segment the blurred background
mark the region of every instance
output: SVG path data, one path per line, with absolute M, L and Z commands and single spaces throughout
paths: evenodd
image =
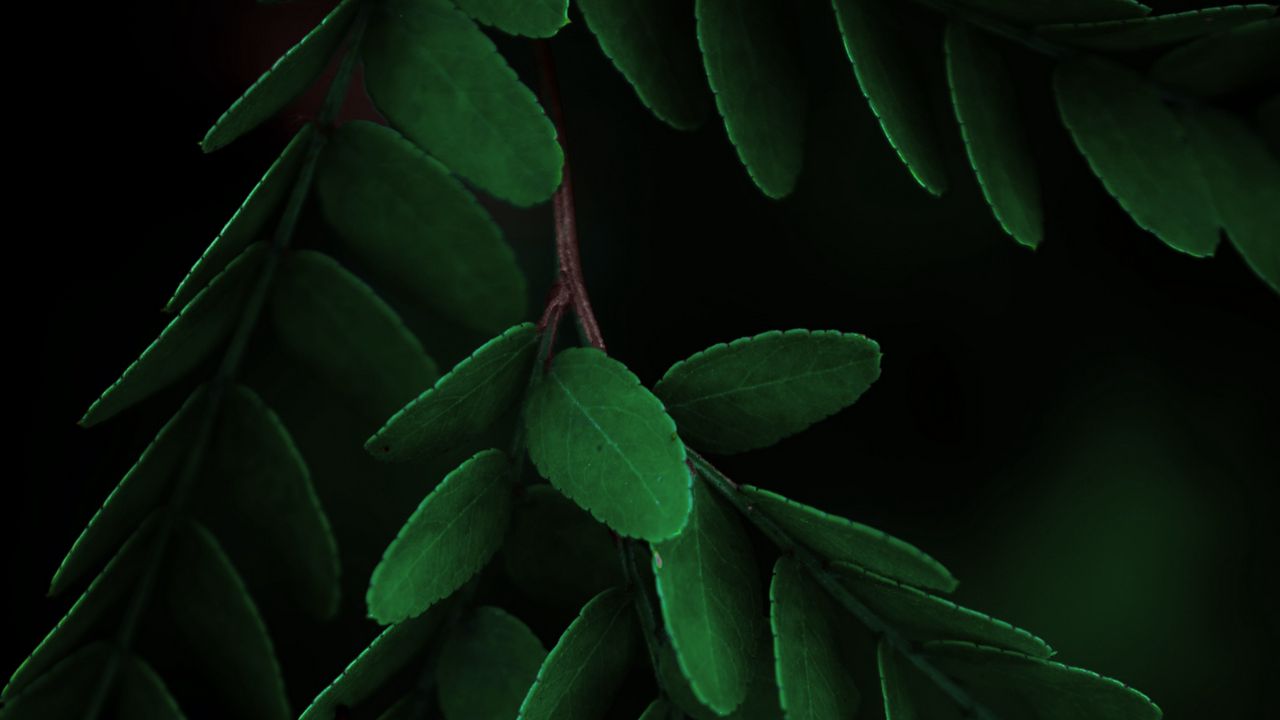
M 1045 60 L 1010 48 L 1028 132 L 1039 162 L 1047 217 L 1047 237 L 1036 252 L 1019 246 L 994 222 L 966 165 L 954 121 L 939 91 L 936 122 L 951 151 L 949 194 L 935 200 L 917 187 L 885 141 L 859 92 L 825 3 L 798 3 L 793 25 L 809 80 L 807 158 L 798 190 L 780 203 L 754 189 L 714 114 L 696 133 L 676 132 L 654 119 L 602 54 L 578 16 L 553 42 L 566 105 L 586 277 L 611 352 L 650 384 L 673 362 L 709 345 L 774 328 L 829 328 L 863 333 L 882 344 L 884 374 L 853 408 L 777 446 L 720 462 L 730 476 L 885 529 L 933 553 L 962 579 L 956 600 L 1026 627 L 1050 641 L 1064 661 L 1117 678 L 1151 695 L 1171 718 L 1259 717 L 1277 676 L 1280 439 L 1280 301 L 1225 242 L 1214 259 L 1191 260 L 1137 228 L 1099 186 L 1055 119 Z M 3 527 L 9 532 L 1 668 L 6 676 L 65 612 L 71 598 L 45 599 L 46 584 L 73 539 L 176 404 L 160 400 L 90 431 L 75 427 L 79 415 L 165 325 L 160 306 L 317 100 L 308 96 L 271 125 L 208 157 L 196 142 L 234 98 L 333 5 L 322 0 L 281 6 L 190 0 L 81 7 L 66 33 L 20 67 L 24 118 L 10 133 L 10 149 L 27 150 L 8 246 L 10 339 L 19 467 L 2 486 Z M 531 278 L 530 308 L 540 307 L 551 277 L 551 210 L 545 205 L 524 211 L 486 200 Z M 327 653 L 301 653 L 287 668 L 300 677 L 292 689 L 303 704 L 368 640 L 368 632 Z M 911 12 L 923 80 L 943 91 L 938 17 Z M 363 519 L 379 549 L 433 481 L 390 486 L 404 499 Z M 446 368 L 484 339 L 437 327 L 418 321 L 427 350 Z M 497 37 L 511 64 L 533 85 L 529 45 Z M 369 116 L 368 102 L 356 92 L 347 115 Z M 562 626 L 550 621 L 538 629 L 549 645 Z

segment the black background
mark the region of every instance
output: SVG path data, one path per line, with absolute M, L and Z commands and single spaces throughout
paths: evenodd
M 1018 247 L 993 221 L 966 166 L 952 118 L 940 93 L 936 123 L 949 144 L 951 190 L 941 201 L 918 189 L 885 142 L 857 89 L 826 6 L 816 2 L 795 17 L 810 85 L 806 165 L 796 194 L 781 203 L 765 199 L 751 184 L 715 115 L 696 133 L 677 133 L 653 119 L 606 60 L 578 18 L 553 41 L 565 98 L 587 280 L 611 352 L 650 384 L 673 362 L 711 344 L 775 328 L 831 328 L 864 333 L 882 344 L 883 376 L 854 408 L 770 449 L 722 460 L 729 475 L 886 529 L 930 551 L 962 579 L 957 599 L 1035 630 L 1061 651 L 1059 659 L 1117 677 L 1153 696 L 1170 717 L 1256 717 L 1276 667 L 1275 533 L 1280 425 L 1280 302 L 1225 242 L 1213 260 L 1184 257 L 1136 227 L 1101 188 L 1057 124 L 1044 60 L 1011 48 L 1030 136 L 1040 165 L 1048 230 L 1038 251 Z M 309 97 L 271 125 L 208 157 L 196 142 L 229 102 L 322 14 L 327 2 L 262 8 L 248 2 L 152 3 L 78 11 L 67 32 L 17 66 L 24 113 L 9 150 L 24 155 L 8 241 L 12 428 L 19 468 L 3 484 L 4 524 L 11 537 L 4 576 L 9 601 L 0 666 L 11 670 L 55 623 L 71 601 L 42 597 L 49 577 L 76 535 L 173 405 L 132 411 L 99 428 L 80 430 L 74 421 L 165 324 L 158 309 L 315 101 Z M 489 202 L 529 271 L 535 308 L 549 280 L 550 208 L 519 210 Z M 295 702 L 302 703 L 342 666 L 337 656 L 320 654 L 295 659 Z M 912 12 L 920 37 L 919 65 L 934 90 L 942 81 L 937 18 Z M 521 41 L 499 41 L 521 75 L 532 82 L 530 52 Z M 447 367 L 476 338 L 431 351 Z M 538 629 L 549 645 L 559 630 L 549 625 Z M 349 115 L 369 112 L 355 95 Z

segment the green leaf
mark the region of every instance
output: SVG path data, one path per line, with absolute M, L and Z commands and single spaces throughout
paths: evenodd
M 424 650 L 427 640 L 439 626 L 443 615 L 437 609 L 444 606 L 437 606 L 423 614 L 387 627 L 318 695 L 301 715 L 299 720 L 332 720 L 340 706 L 355 707 L 379 690 L 394 675 Z
M 418 615 L 456 590 L 484 566 L 501 545 L 510 519 L 513 488 L 509 481 L 510 461 L 502 451 L 490 449 L 476 454 L 447 475 L 411 515 L 387 549 L 372 575 L 366 599 L 370 617 L 383 624 L 397 622 Z
M 951 592 L 958 585 L 954 576 L 936 560 L 910 544 L 874 528 L 833 515 L 757 487 L 743 485 L 738 489 L 752 503 L 753 509 L 764 514 L 792 538 L 832 561 L 850 563 L 893 579 L 923 588 Z
M 638 720 L 678 720 L 681 716 L 678 711 L 667 703 L 660 699 L 656 699 L 649 704 Z
M 186 306 L 197 293 L 220 271 L 252 242 L 258 239 L 274 226 L 273 221 L 289 195 L 316 133 L 313 125 L 309 123 L 295 134 L 280 156 L 276 159 L 185 277 L 165 307 L 166 311 L 175 312 Z
M 955 702 L 941 692 L 933 681 L 926 678 L 890 646 L 888 642 L 882 639 L 877 646 L 877 663 L 886 720 L 964 720 L 959 707 Z
M 834 635 L 831 603 L 822 589 L 804 575 L 804 570 L 790 557 L 781 557 L 776 563 L 770 588 L 771 618 L 777 679 L 781 705 L 788 720 L 841 720 L 855 717 L 860 697 L 852 677 L 843 665 Z
M 724 507 L 703 483 L 694 483 L 693 508 L 686 528 L 674 539 L 654 545 L 654 572 L 663 620 L 682 671 L 699 702 L 726 716 L 745 700 L 751 678 L 751 662 L 763 624 L 762 590 L 750 539 L 734 512 Z
M 913 70 L 914 59 L 907 44 L 903 43 L 886 4 L 881 0 L 832 0 L 845 48 L 859 85 L 889 142 L 916 181 L 932 195 L 941 196 L 946 190 L 945 157 L 932 120 L 933 112 L 923 85 Z
M 344 0 L 311 31 L 272 65 L 215 123 L 200 143 L 204 152 L 211 152 L 224 146 L 253 129 L 291 103 L 305 91 L 325 68 L 343 40 L 360 4 L 357 0 Z
M 681 435 L 692 445 L 711 452 L 732 453 L 764 447 L 799 431 L 855 402 L 879 375 L 879 346 L 861 335 L 831 331 L 774 331 L 715 345 L 673 365 L 653 388 L 679 426 Z
M 109 660 L 112 650 L 106 643 L 96 643 L 82 648 L 59 662 L 27 688 L 7 699 L 0 711 L 0 717 L 4 720 L 82 720 L 85 716 L 88 699 L 96 689 L 98 680 Z
M 710 97 L 701 67 L 694 21 L 689 17 L 687 0 L 649 0 L 639 3 L 628 0 L 578 0 L 577 5 L 588 28 L 596 38 L 603 52 L 634 88 L 642 103 L 660 119 L 678 129 L 691 130 L 702 124 L 710 109 Z
M 568 23 L 568 0 L 454 0 L 457 7 L 478 21 L 510 34 L 539 38 L 549 38 Z
M 746 698 L 733 712 L 726 716 L 727 720 L 782 720 L 783 716 L 779 703 L 775 674 L 772 634 L 761 631 L 757 641 L 757 646 L 750 659 L 751 677 Z M 693 720 L 717 720 L 722 717 L 699 701 L 679 668 L 679 663 L 669 641 L 659 649 L 657 672 L 659 683 L 666 692 L 669 700 Z M 768 618 L 762 614 L 761 623 L 768 623 Z
M 1216 219 L 1202 176 L 1177 119 L 1152 88 L 1140 76 L 1125 67 L 1095 58 L 1083 58 L 1061 63 L 1054 73 L 1054 89 L 1061 115 L 1076 144 L 1103 185 L 1137 223 L 1175 249 L 1198 257 L 1212 255 L 1219 241 Z
M 978 700 L 997 711 L 1007 707 L 1005 717 L 1015 707 L 1022 716 L 1030 710 L 1038 720 L 1074 720 L 1085 716 L 1093 720 L 1158 720 L 1162 715 L 1161 710 L 1143 694 L 1117 681 L 1083 669 L 1006 650 L 955 641 L 927 643 L 923 650 L 933 663 L 976 695 Z
M 1014 21 L 1025 26 L 1050 23 L 1098 21 L 1140 17 L 1149 13 L 1152 9 L 1133 0 L 958 0 L 962 4 L 972 7 L 985 14 Z
M 348 394 L 351 400 L 366 407 L 372 417 L 387 417 L 428 387 L 440 376 L 435 363 L 397 314 L 363 282 L 330 257 L 315 251 L 292 252 L 282 265 L 273 285 L 270 309 L 274 330 L 282 345 L 313 368 L 333 389 Z
M 387 0 L 373 7 L 370 25 L 362 45 L 367 89 L 376 106 L 395 128 L 458 174 L 499 198 L 524 207 L 547 199 L 560 184 L 563 155 L 553 127 L 531 91 L 521 82 L 483 32 L 448 0 Z
M 863 604 L 911 640 L 918 641 L 947 639 L 971 641 L 1014 650 L 1038 657 L 1050 657 L 1054 652 L 1042 639 L 1009 623 L 959 605 L 949 600 L 845 563 L 836 563 L 836 567 L 844 577 L 843 582 Z
M 441 650 L 437 676 L 439 702 L 446 720 L 508 720 L 516 715 L 547 654 L 540 641 L 524 623 L 499 608 L 484 606 L 478 608 L 460 623 L 447 638 Z
M 468 190 L 437 162 L 389 128 L 362 121 L 347 123 L 335 132 L 320 161 L 315 182 L 323 212 L 338 234 L 344 248 L 378 279 L 412 294 L 454 321 L 482 331 L 495 331 L 516 321 L 524 314 L 526 285 L 511 248 L 503 241 L 501 231 Z
M 777 199 L 788 195 L 794 187 L 803 161 L 804 127 L 807 100 L 804 77 L 784 34 L 778 5 L 770 0 L 697 0 L 695 7 L 698 39 L 707 76 L 729 137 L 753 181 L 769 197 Z
M 544 661 L 519 710 L 517 720 L 558 720 L 564 718 L 600 718 L 611 703 L 615 691 L 625 677 L 637 636 L 635 613 L 630 595 L 618 589 L 610 589 L 591 600 L 565 631 Z
M 1225 30 L 1241 24 L 1275 15 L 1276 6 L 1264 4 L 1215 7 L 1144 17 L 1094 22 L 1050 24 L 1036 28 L 1036 33 L 1057 42 L 1062 42 L 1078 47 L 1104 51 L 1141 49 L 1177 43 L 1213 32 Z
M 624 584 L 614 542 L 606 527 L 550 486 L 540 484 L 526 488 L 517 501 L 512 523 L 503 548 L 506 573 L 521 593 L 542 604 L 555 607 L 578 608 L 607 587 Z
M 149 518 L 129 538 L 58 623 L 45 637 L 26 660 L 17 668 L 0 694 L 0 699 L 8 702 L 14 693 L 22 691 L 58 662 L 69 655 L 87 639 L 99 631 L 102 619 L 110 612 L 135 588 L 149 558 L 149 545 L 154 536 L 155 518 Z
M 79 423 L 85 427 L 99 423 L 136 404 L 180 379 L 199 365 L 228 339 L 240 318 L 242 301 L 266 254 L 266 247 L 258 242 L 245 250 L 222 271 L 186 306 L 173 318 L 162 332 L 106 391 L 92 404 Z
M 1279 77 L 1276 68 L 1280 66 L 1280 17 L 1248 23 L 1205 37 L 1171 50 L 1153 63 L 1150 70 L 1151 77 L 1160 84 L 1195 96 L 1210 97 L 1231 93 L 1274 82 Z
M 685 525 L 691 509 L 691 476 L 686 463 L 685 449 L 662 405 L 624 365 L 593 348 L 574 348 L 558 353 L 545 377 L 528 394 L 524 410 L 529 456 L 542 475 L 567 496 L 618 533 L 653 542 L 674 537 Z
M 1184 112 L 1179 116 L 1190 135 L 1191 145 L 1205 178 L 1222 227 L 1251 268 L 1275 290 L 1280 293 L 1280 162 L 1248 125 L 1232 115 L 1206 107 Z
M 388 420 L 386 424 L 365 442 L 365 449 L 378 459 L 400 461 L 440 454 L 481 436 L 519 400 L 527 385 L 538 346 L 538 334 L 532 323 L 524 323 L 508 329 L 484 344 L 437 381 L 434 386 L 411 401 Z
M 208 530 L 194 522 L 180 522 L 171 538 L 154 605 L 162 604 L 174 621 L 173 630 L 165 638 L 166 645 L 173 643 L 184 649 L 181 656 L 197 663 L 202 685 L 227 705 L 232 717 L 292 720 L 281 672 L 269 634 L 257 609 L 237 571 Z
M 967 24 L 953 21 L 947 24 L 944 45 L 950 95 L 970 163 L 987 202 L 1004 231 L 1024 246 L 1035 248 L 1043 238 L 1043 220 L 1039 181 L 1030 146 L 1022 127 L 1012 81 L 1000 52 L 983 34 L 970 28 Z
M 202 522 L 222 539 L 222 545 L 247 583 L 259 595 L 285 598 L 290 609 L 299 608 L 317 619 L 331 618 L 337 610 L 340 596 L 338 549 L 330 524 L 313 487 L 309 469 L 279 417 L 257 394 L 243 385 L 232 385 L 226 391 L 198 482 L 193 487 L 188 502 Z
M 151 666 L 137 656 L 130 656 L 125 659 L 119 678 L 116 716 L 120 718 L 145 718 L 149 720 L 186 720 L 184 715 L 164 682 Z

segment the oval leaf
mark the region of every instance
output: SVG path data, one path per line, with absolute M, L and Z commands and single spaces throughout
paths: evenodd
M 370 617 L 384 624 L 400 621 L 418 615 L 460 587 L 486 564 L 501 545 L 510 517 L 513 490 L 509 481 L 510 461 L 501 451 L 490 449 L 476 454 L 447 475 L 416 509 L 388 547 L 372 575 L 366 599 Z
M 1144 17 L 1095 22 L 1052 24 L 1036 28 L 1036 33 L 1052 40 L 1084 48 L 1105 51 L 1142 49 L 1177 43 L 1210 33 L 1226 30 L 1238 25 L 1276 15 L 1275 5 L 1252 4 L 1215 7 Z
M 945 156 L 932 123 L 932 109 L 922 83 L 913 71 L 914 59 L 889 16 L 890 9 L 880 0 L 833 0 L 837 20 L 847 54 L 853 66 L 857 81 L 890 144 L 916 181 L 929 193 L 940 197 L 946 190 Z
M 843 665 L 833 632 L 831 603 L 821 588 L 804 575 L 803 569 L 791 558 L 781 557 L 776 564 L 770 589 L 771 623 L 774 640 L 775 669 L 781 705 L 788 720 L 840 720 L 856 717 L 860 695 L 850 674 Z
M 442 647 L 437 672 L 438 696 L 446 720 L 508 720 L 516 715 L 547 654 L 540 641 L 524 623 L 499 608 L 484 606 L 478 608 L 455 628 Z
M 399 461 L 440 454 L 479 437 L 516 403 L 527 386 L 538 344 L 538 333 L 530 322 L 510 328 L 484 344 L 437 381 L 434 385 L 393 415 L 381 429 L 366 441 L 365 449 L 378 459 Z
M 455 0 L 456 5 L 474 19 L 510 34 L 539 38 L 549 38 L 568 23 L 568 0 Z
M 1160 84 L 1197 96 L 1210 97 L 1234 92 L 1276 81 L 1280 76 L 1276 68 L 1280 66 L 1280 17 L 1248 23 L 1208 36 L 1171 50 L 1153 63 L 1150 72 L 1153 79 Z
M 626 0 L 578 0 L 577 5 L 588 28 L 596 38 L 603 52 L 634 88 L 642 103 L 660 119 L 678 129 L 691 130 L 701 125 L 710 110 L 710 96 L 701 67 L 694 21 L 689 17 L 687 0 L 648 0 L 640 4 Z
M 753 504 L 753 509 L 764 514 L 792 538 L 832 561 L 850 563 L 888 577 L 919 587 L 950 592 L 958 585 L 954 576 L 937 561 L 917 548 L 880 530 L 833 515 L 757 487 L 743 485 L 738 489 Z
M 1021 126 L 1012 80 L 999 52 L 982 33 L 974 30 L 967 23 L 948 22 L 944 44 L 950 95 L 970 163 L 987 202 L 1004 231 L 1024 246 L 1035 248 L 1043 238 L 1043 221 L 1039 181 L 1029 144 Z
M 1133 0 L 958 0 L 961 4 L 969 6 L 988 14 L 1012 20 L 1024 25 L 1052 23 L 1097 21 L 1139 17 L 1148 14 L 1152 9 Z
M 791 330 L 786 332 L 774 331 L 713 346 L 673 365 L 653 389 L 678 424 L 681 436 L 694 446 L 716 453 L 731 453 L 765 447 L 802 430 L 856 401 L 879 375 L 879 345 L 860 335 L 830 331 Z
M 685 449 L 662 405 L 623 364 L 592 348 L 572 348 L 557 354 L 549 371 L 527 396 L 524 412 L 529 456 L 541 474 L 566 495 L 619 534 L 658 542 L 675 536 L 685 525 L 691 508 L 691 476 L 686 463 Z
M 802 165 L 806 98 L 804 77 L 785 36 L 777 4 L 769 0 L 697 0 L 695 7 L 697 18 L 697 35 L 708 80 L 730 139 L 753 181 L 768 196 L 776 199 L 788 195 L 794 187 Z
M 389 122 L 422 149 L 440 159 L 448 167 L 491 194 L 521 206 L 547 200 L 560 184 L 563 156 L 553 127 L 531 92 L 518 78 L 483 32 L 447 0 L 386 0 L 373 7 L 370 25 L 362 45 L 366 85 L 372 100 Z
M 467 189 L 434 160 L 390 128 L 363 121 L 349 122 L 336 131 L 321 157 L 316 180 L 322 210 L 339 235 L 345 250 L 378 278 L 413 295 L 456 322 L 484 331 L 495 331 L 516 321 L 524 314 L 526 286 L 512 250 L 502 239 L 501 231 Z
M 227 340 L 240 319 L 242 302 L 267 252 L 262 243 L 256 243 L 245 250 L 221 272 L 186 306 L 173 318 L 162 332 L 106 391 L 91 406 L 79 422 L 84 428 L 99 423 L 132 406 L 180 379 L 196 367 Z
M 1177 119 L 1143 78 L 1125 67 L 1095 58 L 1084 58 L 1061 63 L 1054 73 L 1054 89 L 1061 116 L 1076 144 L 1103 185 L 1137 223 L 1174 248 L 1194 256 L 1211 256 L 1219 241 L 1216 217 L 1200 172 Z
M 548 606 L 579 609 L 595 595 L 609 587 L 624 584 L 614 542 L 606 527 L 550 486 L 539 484 L 527 488 L 517 502 L 511 527 L 503 548 L 506 572 L 514 585 L 526 596 Z
M 654 545 L 654 572 L 663 620 L 682 671 L 698 700 L 720 715 L 728 715 L 746 699 L 752 672 L 751 659 L 757 648 L 757 638 L 762 632 L 762 590 L 751 542 L 735 513 L 725 508 L 702 483 L 694 483 L 693 508 L 687 525 L 676 538 Z
M 324 69 L 344 38 L 360 4 L 357 0 L 344 0 L 303 38 L 281 57 L 220 117 L 201 142 L 203 152 L 211 152 L 228 144 L 270 118 L 301 95 Z
M 603 716 L 613 699 L 614 692 L 624 679 L 637 636 L 635 613 L 630 595 L 620 590 L 611 588 L 591 600 L 565 631 L 544 661 L 519 710 L 517 720 L 557 720 L 570 717 L 594 718 Z
M 353 401 L 366 406 L 373 417 L 387 417 L 439 378 L 436 365 L 393 309 L 374 293 L 371 288 L 327 255 L 312 251 L 297 251 L 284 260 L 274 284 L 269 308 L 274 330 L 282 345 L 317 372 L 333 389 L 348 394 Z

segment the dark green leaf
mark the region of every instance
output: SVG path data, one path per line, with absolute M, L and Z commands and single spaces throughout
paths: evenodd
M 389 128 L 360 120 L 342 125 L 326 148 L 315 178 L 322 210 L 341 238 L 344 248 L 378 279 L 414 295 L 452 320 L 481 331 L 495 331 L 516 321 L 524 314 L 526 285 L 511 248 L 503 241 L 501 231 L 467 189 L 434 160 Z
M 1009 649 L 1040 657 L 1049 657 L 1054 652 L 1042 639 L 1009 623 L 958 605 L 951 601 L 845 563 L 836 563 L 837 567 L 845 578 L 844 583 L 863 604 L 910 639 L 917 641 L 945 639 L 966 640 Z
M 693 508 L 687 525 L 676 538 L 653 545 L 653 567 L 663 620 L 682 670 L 699 702 L 721 715 L 728 715 L 746 699 L 752 672 L 751 662 L 763 624 L 762 590 L 750 540 L 734 511 L 725 508 L 703 483 L 694 483 Z
M 140 658 L 132 656 L 125 659 L 119 678 L 119 687 L 117 691 L 117 718 L 137 718 L 151 720 L 184 720 L 184 715 L 163 681 L 153 668 Z
M 1095 720 L 1159 720 L 1162 712 L 1147 697 L 1117 681 L 1086 670 L 1009 651 L 956 641 L 927 643 L 923 650 L 934 664 L 974 693 L 979 701 L 996 710 L 1003 708 L 1018 708 L 1020 715 L 1030 710 L 1038 720 L 1074 720 L 1085 717 Z
M 673 537 L 685 526 L 691 507 L 691 479 L 684 447 L 661 404 L 624 365 L 593 348 L 574 348 L 558 353 L 542 381 L 536 384 L 526 399 L 525 416 L 529 456 L 544 477 L 570 498 L 620 534 L 658 542 Z
M 961 22 L 949 22 L 945 37 L 946 66 L 951 98 L 969 159 L 985 198 L 1003 229 L 1021 244 L 1035 248 L 1044 236 L 1039 182 L 1031 150 L 1021 124 L 1013 84 L 1001 55 L 982 33 Z
M 746 698 L 733 712 L 726 716 L 727 720 L 782 720 L 783 716 L 779 703 L 775 674 L 772 634 L 768 632 L 760 632 L 755 650 L 750 659 L 750 680 Z M 666 692 L 669 700 L 694 720 L 719 720 L 722 716 L 701 703 L 695 696 L 687 680 L 682 673 L 670 642 L 666 642 L 659 651 L 657 672 L 660 684 Z M 769 622 L 763 612 L 760 621 L 763 625 Z
M 562 27 L 568 23 L 568 0 L 455 0 L 456 6 L 477 20 L 510 34 L 541 38 L 551 37 Z
M 807 427 L 856 401 L 879 374 L 879 345 L 860 335 L 830 331 L 791 330 L 786 332 L 774 331 L 713 346 L 673 365 L 653 388 L 679 426 L 681 436 L 694 446 L 716 453 L 733 453 L 768 446 Z
M 266 247 L 259 243 L 250 246 L 226 267 L 172 319 L 160 335 L 90 407 L 79 423 L 86 427 L 99 423 L 132 406 L 183 377 L 203 361 L 229 337 L 240 318 L 242 301 L 266 254 Z
M 805 80 L 784 33 L 778 5 L 771 0 L 697 0 L 695 7 L 698 39 L 708 80 L 730 139 L 756 185 L 768 196 L 776 199 L 788 195 L 794 187 L 802 165 L 806 103 Z
M 523 594 L 545 605 L 568 608 L 578 608 L 604 589 L 623 583 L 617 552 L 607 528 L 549 485 L 538 484 L 527 488 L 517 502 L 511 527 L 503 548 L 507 576 Z
M 519 710 L 518 720 L 559 720 L 565 718 L 600 719 L 613 700 L 613 693 L 625 677 L 637 636 L 635 612 L 630 595 L 620 590 L 612 589 L 602 593 L 588 603 L 565 631 L 542 665 Z
M 365 449 L 375 457 L 382 460 L 406 460 L 439 454 L 479 437 L 518 401 L 527 386 L 538 344 L 538 333 L 530 322 L 508 329 L 484 344 L 437 381 L 434 387 L 424 392 L 391 417 L 381 429 L 366 441 Z
M 920 79 L 915 76 L 912 55 L 895 27 L 885 0 L 833 0 L 837 21 L 859 85 L 889 142 L 916 181 L 931 194 L 939 196 L 947 190 L 945 158 L 932 120 L 932 109 Z
M 476 454 L 446 476 L 411 515 L 387 549 L 372 575 L 366 599 L 370 617 L 385 625 L 418 615 L 456 590 L 484 566 L 501 545 L 510 519 L 513 488 L 509 481 L 510 461 L 502 451 L 490 449 Z
M 933 681 L 925 677 L 897 652 L 885 640 L 881 640 L 877 649 L 877 663 L 886 720 L 965 720 L 959 707 L 952 699 L 944 695 Z
M 322 72 L 343 40 L 360 4 L 357 0 L 343 0 L 323 21 L 273 64 L 217 121 L 204 137 L 200 147 L 207 153 L 226 145 L 274 115 L 302 94 Z
M 499 608 L 484 606 L 478 608 L 455 628 L 442 647 L 437 674 L 439 702 L 446 720 L 509 720 L 516 715 L 547 654 L 540 641 L 524 623 Z
M 428 707 L 429 701 L 423 698 L 420 693 L 415 692 L 404 696 L 379 716 L 377 720 L 418 720 L 422 717 L 421 708 Z
M 1153 88 L 1129 68 L 1095 58 L 1082 58 L 1059 64 L 1054 76 L 1054 89 L 1062 119 L 1095 174 L 1136 223 L 1176 249 L 1194 256 L 1212 255 L 1219 241 L 1216 217 L 1205 184 L 1178 121 Z
M 770 589 L 771 617 L 777 678 L 781 705 L 788 720 L 844 720 L 856 716 L 860 695 L 849 672 L 843 665 L 833 632 L 832 604 L 822 589 L 809 579 L 796 561 L 787 556 L 777 560 Z
M 189 502 L 198 517 L 222 539 L 222 546 L 255 594 L 286 598 L 288 607 L 300 608 L 315 618 L 329 618 L 337 611 L 339 599 L 339 563 L 337 546 L 328 519 L 313 487 L 309 469 L 279 417 L 249 388 L 236 384 L 227 389 L 211 441 Z
M 434 608 L 423 615 L 386 627 L 312 702 L 298 720 L 331 720 L 340 706 L 354 707 L 372 695 L 425 648 L 426 642 L 440 624 L 442 614 Z
M 1280 94 L 1276 94 L 1264 102 L 1258 110 L 1258 122 L 1262 135 L 1269 145 L 1274 155 L 1280 159 Z
M 1153 16 L 1094 22 L 1053 24 L 1036 28 L 1036 33 L 1058 42 L 1096 50 L 1131 50 L 1172 44 L 1210 33 L 1225 30 L 1251 21 L 1273 16 L 1276 11 L 1275 5 L 1251 4 L 1207 8 Z
M 578 0 L 577 4 L 589 29 L 597 39 L 604 53 L 633 86 L 642 102 L 660 119 L 678 129 L 691 130 L 702 124 L 710 108 L 710 97 L 701 68 L 694 22 L 688 12 L 688 0 L 648 0 L 638 3 L 631 0 Z
M 522 84 L 485 34 L 447 0 L 387 0 L 373 7 L 371 22 L 364 41 L 365 79 L 370 96 L 388 121 L 422 149 L 440 159 L 448 167 L 491 194 L 519 205 L 530 205 L 548 198 L 560 184 L 562 153 L 554 129 L 531 91 Z
M 995 17 L 1009 19 L 1023 25 L 1070 22 L 1085 22 L 1140 17 L 1149 13 L 1151 9 L 1133 0 L 958 0 L 963 4 Z
M 175 643 L 184 649 L 183 657 L 192 659 L 198 666 L 203 687 L 213 692 L 237 718 L 292 720 L 282 676 L 268 632 L 255 605 L 238 573 L 213 536 L 194 521 L 178 524 L 172 536 L 154 605 L 161 604 L 173 619 L 174 626 L 165 643 Z
M 49 671 L 20 692 L 6 698 L 6 702 L 0 710 L 0 717 L 4 720 L 81 720 L 85 717 L 87 701 L 97 687 L 98 681 L 109 660 L 112 650 L 106 643 L 96 643 L 79 649 L 53 666 Z
M 274 283 L 270 312 L 276 334 L 283 346 L 312 367 L 334 390 L 347 393 L 353 401 L 366 405 L 372 417 L 388 417 L 438 379 L 437 366 L 396 313 L 367 285 L 327 255 L 312 251 L 297 251 L 286 258 Z
M 667 703 L 660 699 L 656 699 L 648 705 L 638 720 L 678 720 L 681 716 L 678 711 Z
M 280 156 L 276 159 L 185 277 L 166 306 L 166 311 L 175 312 L 184 307 L 219 272 L 252 242 L 274 227 L 273 221 L 292 189 L 296 177 L 315 136 L 314 126 L 309 123 L 296 133 Z
M 1197 96 L 1216 96 L 1276 82 L 1280 76 L 1280 17 L 1248 23 L 1200 39 L 1174 49 L 1156 60 L 1151 67 L 1151 75 L 1157 83 Z
M 760 488 L 744 485 L 739 490 L 753 504 L 753 509 L 763 513 L 794 539 L 832 561 L 850 563 L 896 580 L 923 588 L 951 592 L 958 584 L 953 575 L 937 561 L 914 546 L 874 528 L 833 515 Z

